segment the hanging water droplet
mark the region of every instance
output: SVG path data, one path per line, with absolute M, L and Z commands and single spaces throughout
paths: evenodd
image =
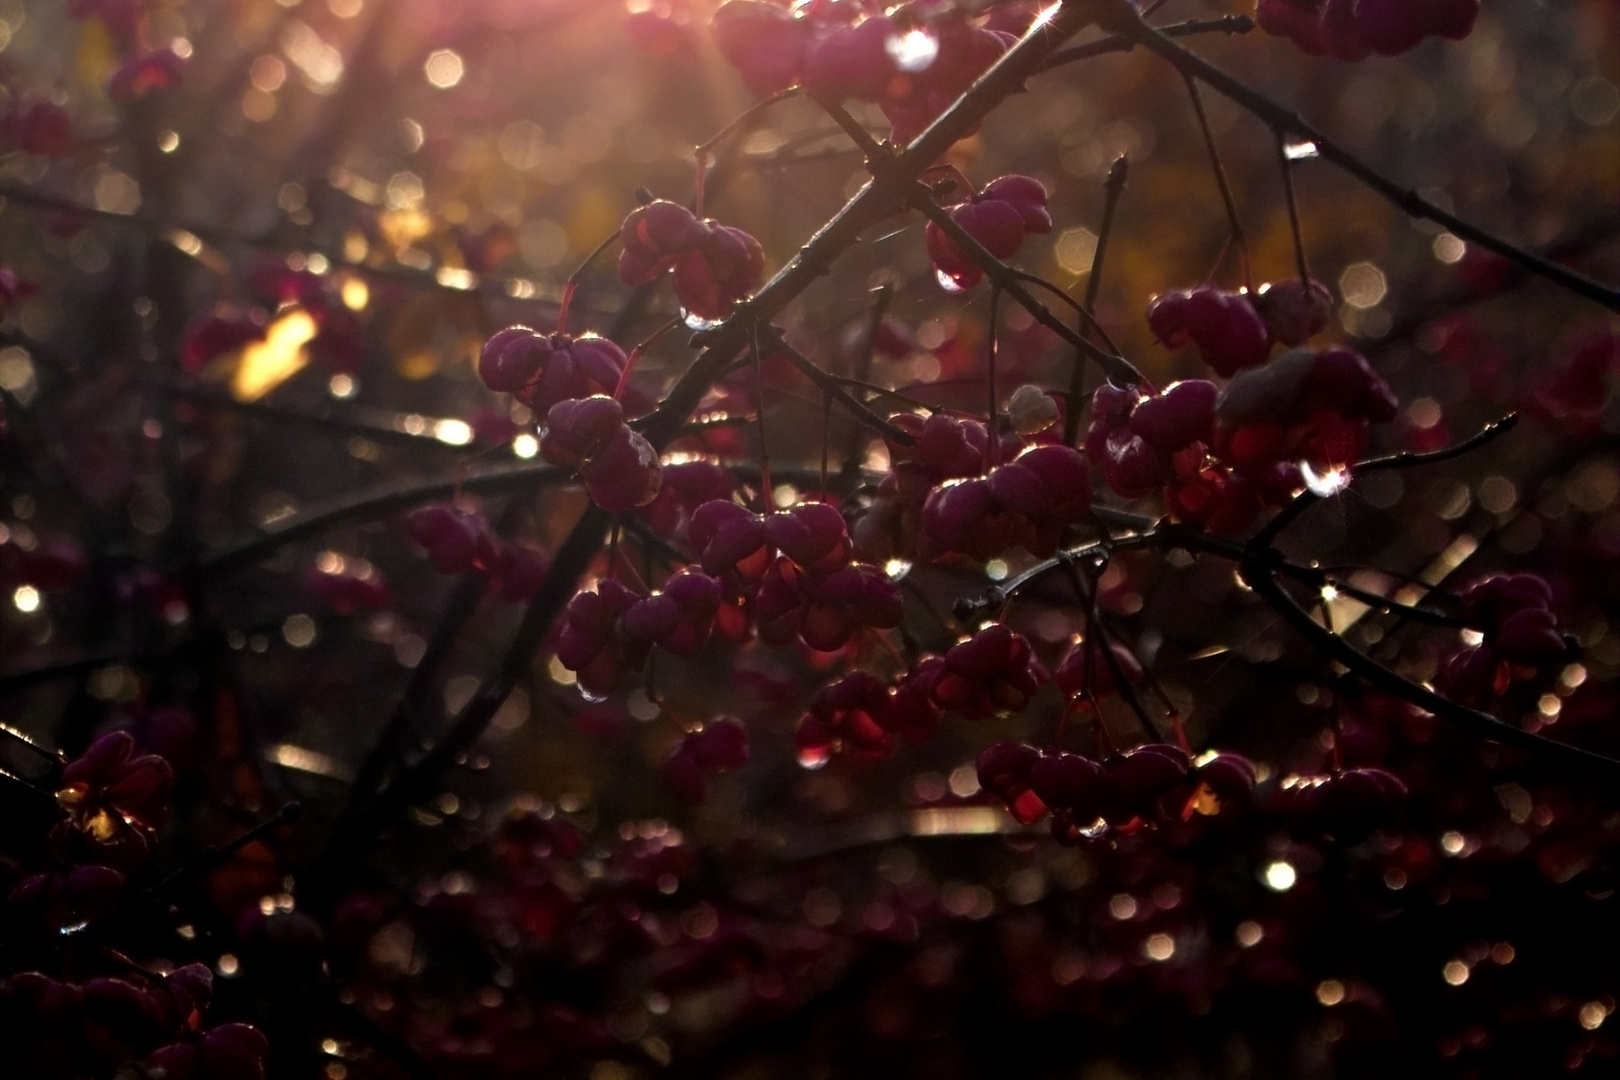
M 939 54 L 939 40 L 934 34 L 919 28 L 905 33 L 891 36 L 885 41 L 885 49 L 897 69 L 905 73 L 913 73 L 921 71 L 931 66 Z
M 959 294 L 967 290 L 954 278 L 943 271 L 936 270 L 936 278 L 941 288 L 948 293 L 953 294 Z
M 831 758 L 830 748 L 825 746 L 813 746 L 811 747 L 799 747 L 797 754 L 797 759 L 800 766 L 808 770 L 817 770 L 825 766 Z
M 1328 468 L 1325 472 L 1317 473 L 1309 462 L 1301 461 L 1299 467 L 1307 488 L 1314 495 L 1324 498 L 1337 494 L 1349 486 L 1351 478 L 1350 471 L 1346 468 L 1337 466 Z
M 594 705 L 606 702 L 608 699 L 608 695 L 597 695 L 588 691 L 581 685 L 579 689 L 580 694 L 586 703 Z
M 1291 138 L 1284 143 L 1284 153 L 1288 160 L 1302 160 L 1316 157 L 1319 153 L 1319 149 L 1313 141 Z
M 709 320 L 683 309 L 682 318 L 685 326 L 694 331 L 707 331 L 719 325 L 724 320 Z

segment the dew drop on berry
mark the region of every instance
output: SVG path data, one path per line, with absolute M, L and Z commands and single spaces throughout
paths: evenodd
M 588 704 L 595 705 L 605 703 L 608 699 L 608 695 L 598 695 L 588 691 L 581 685 L 575 683 L 583 700 Z
M 899 558 L 891 558 L 884 564 L 884 572 L 890 580 L 897 583 L 903 580 L 910 572 L 913 564 L 910 560 Z
M 1316 496 L 1326 498 L 1340 493 L 1349 486 L 1351 479 L 1350 470 L 1342 467 L 1331 467 L 1319 474 L 1308 461 L 1300 461 L 1298 466 L 1307 488 Z
M 825 766 L 831 758 L 831 751 L 829 746 L 810 746 L 799 748 L 797 752 L 797 760 L 800 766 L 808 770 L 817 770 Z
M 941 288 L 949 294 L 959 294 L 967 290 L 946 272 L 936 269 L 936 278 Z
M 899 71 L 910 74 L 924 70 L 933 64 L 939 53 L 939 42 L 936 36 L 923 29 L 914 29 L 905 33 L 892 36 L 885 43 L 885 50 Z
M 683 324 L 689 329 L 700 332 L 712 329 L 719 325 L 724 319 L 708 320 L 683 308 L 682 313 Z

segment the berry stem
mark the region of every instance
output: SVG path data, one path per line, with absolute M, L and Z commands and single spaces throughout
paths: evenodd
M 759 444 L 758 452 L 761 475 L 761 513 L 768 515 L 775 509 L 768 448 L 761 352 L 759 336 L 759 327 L 757 323 L 753 325 L 752 361 L 756 399 L 756 414 Z
M 843 384 L 851 381 L 828 374 L 810 359 L 789 344 L 775 327 L 767 326 L 762 331 L 769 336 L 773 352 L 784 357 L 827 396 L 847 409 L 864 424 L 876 430 L 885 437 L 901 445 L 910 446 L 915 441 L 909 433 L 891 424 L 843 388 Z M 876 387 L 864 387 L 882 393 L 893 393 Z
M 893 298 L 894 292 L 892 285 L 886 282 L 873 290 L 874 302 L 864 337 L 854 358 L 853 373 L 849 385 L 864 387 L 868 382 L 875 349 L 876 338 Z M 863 441 L 860 427 L 851 431 L 845 454 L 843 469 L 846 474 L 853 475 L 861 466 Z M 865 402 L 856 397 L 856 402 L 864 406 Z
M 620 230 L 616 229 L 598 244 L 566 281 L 559 306 L 556 328 L 557 334 L 566 333 L 569 312 L 580 281 L 591 266 L 620 236 Z
M 935 202 L 927 186 L 914 185 L 910 203 L 939 228 L 959 249 L 970 257 L 992 283 L 1008 293 L 1038 321 L 1093 360 L 1110 380 L 1121 386 L 1147 385 L 1147 379 L 1124 357 L 1106 352 L 1059 319 L 1029 291 L 1010 268 L 992 254 Z
M 1195 114 L 1205 142 L 1212 168 L 1228 219 L 1231 239 L 1238 250 L 1242 282 L 1245 289 L 1252 289 L 1251 267 L 1245 234 L 1240 221 L 1234 199 L 1203 104 L 1197 81 L 1189 74 L 1184 74 L 1184 80 L 1190 95 Z
M 56 754 L 35 742 L 23 733 L 7 724 L 0 723 L 0 735 L 12 740 L 31 752 L 53 765 L 60 765 L 62 759 Z
M 629 382 L 631 376 L 639 360 L 657 341 L 670 332 L 685 324 L 680 318 L 674 318 L 659 327 L 653 334 L 633 348 L 628 357 L 612 395 L 614 400 L 620 400 Z
M 1000 415 L 997 391 L 997 343 L 998 317 L 1001 294 L 1000 286 L 992 285 L 990 292 L 990 306 L 988 319 L 987 366 L 986 378 L 988 403 L 987 416 L 986 463 L 985 472 L 1000 465 Z
M 1085 295 L 1081 308 L 1091 325 L 1115 353 L 1119 352 L 1095 318 L 1095 307 L 1100 291 L 1102 271 L 1119 201 L 1123 194 L 1128 179 L 1129 167 L 1128 155 L 1121 154 L 1111 166 L 1105 184 L 1105 201 Z M 1076 445 L 1079 436 L 1080 404 L 1083 399 L 1085 368 L 1081 355 L 1077 354 L 1073 365 L 1065 413 L 1064 440 L 1066 445 Z
M 771 107 L 783 100 L 799 95 L 800 89 L 795 86 L 777 92 L 751 106 L 725 125 L 707 140 L 694 148 L 695 167 L 693 212 L 701 220 L 704 216 L 705 194 L 707 176 L 714 149 L 729 136 L 749 126 Z
M 1147 713 L 1135 688 L 1113 650 L 1111 639 L 1101 615 L 1095 580 L 1084 574 L 1070 561 L 1063 564 L 1065 572 L 1086 608 L 1086 639 L 1089 650 L 1094 637 L 1099 640 L 1099 648 L 1113 678 L 1118 692 L 1137 717 L 1144 731 L 1152 742 L 1164 742 L 1163 735 Z M 1088 680 L 1090 676 L 1091 655 L 1088 651 Z
M 1297 267 L 1305 295 L 1310 296 L 1310 277 L 1305 246 L 1303 240 L 1292 168 L 1292 161 L 1287 152 L 1285 133 L 1279 129 L 1274 131 L 1277 154 L 1283 182 L 1286 206 L 1288 212 Z

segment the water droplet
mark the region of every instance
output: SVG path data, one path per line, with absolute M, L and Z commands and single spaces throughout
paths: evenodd
M 936 270 L 936 279 L 943 290 L 951 294 L 959 294 L 967 290 L 954 278 L 943 271 Z
M 889 37 L 885 43 L 886 51 L 898 70 L 905 73 L 913 73 L 921 71 L 932 65 L 939 53 L 939 42 L 936 36 L 923 29 L 914 29 L 908 32 Z
M 1317 157 L 1320 151 L 1314 142 L 1307 140 L 1290 139 L 1285 143 L 1284 150 L 1286 157 L 1290 160 L 1301 160 Z
M 1331 467 L 1324 472 L 1318 474 L 1309 462 L 1301 461 L 1299 467 L 1307 488 L 1316 496 L 1325 498 L 1340 493 L 1348 487 L 1351 480 L 1351 475 L 1348 469 L 1343 467 Z
M 831 753 L 829 747 L 800 747 L 797 754 L 797 760 L 801 767 L 810 770 L 816 770 L 825 766 L 831 758 Z
M 694 331 L 707 331 L 719 325 L 724 320 L 709 320 L 683 309 L 682 318 L 685 326 Z

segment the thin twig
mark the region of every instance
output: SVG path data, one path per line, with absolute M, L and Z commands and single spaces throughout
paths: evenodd
M 1128 155 L 1122 153 L 1111 166 L 1105 184 L 1105 201 L 1082 308 L 1091 317 L 1092 325 L 1116 353 L 1120 351 L 1111 341 L 1095 318 L 1095 308 L 1100 292 L 1102 272 L 1119 202 L 1127 184 L 1129 169 Z M 1074 445 L 1078 438 L 1085 369 L 1078 354 L 1073 365 L 1065 411 L 1064 440 L 1066 445 Z
M 1171 38 L 1217 33 L 1232 35 L 1251 33 L 1257 25 L 1252 17 L 1245 15 L 1228 15 L 1214 18 L 1195 19 L 1159 27 L 1160 32 Z M 1136 42 L 1126 36 L 1110 36 L 1097 41 L 1066 48 L 1055 53 L 1040 70 L 1046 71 L 1068 64 L 1114 53 L 1126 53 L 1135 50 Z
M 1353 479 L 1374 472 L 1437 463 L 1465 455 L 1513 430 L 1519 419 L 1518 413 L 1510 413 L 1483 426 L 1480 431 L 1456 444 L 1432 451 L 1422 452 L 1404 451 L 1381 458 L 1368 460 L 1350 467 L 1349 476 Z M 1308 489 L 1300 492 L 1253 536 L 1247 546 L 1252 550 L 1272 547 L 1282 532 L 1323 497 Z
M 1228 220 L 1231 241 L 1238 249 L 1242 283 L 1246 289 L 1252 288 L 1251 266 L 1245 233 L 1240 220 L 1232 191 L 1224 169 L 1196 80 L 1190 75 L 1183 76 L 1205 144 L 1217 185 Z
M 913 187 L 910 203 L 932 221 L 959 249 L 970 257 L 992 283 L 1008 293 L 1036 319 L 1093 360 L 1110 380 L 1121 386 L 1147 385 L 1145 377 L 1124 357 L 1108 353 L 1065 324 L 1034 296 L 1014 274 L 937 204 L 928 188 L 920 184 Z
M 911 434 L 890 423 L 844 389 L 840 379 L 825 372 L 811 360 L 788 343 L 776 327 L 761 327 L 762 336 L 769 342 L 771 351 L 781 354 L 802 374 L 819 388 L 825 395 L 845 408 L 861 423 L 879 432 L 884 438 L 904 446 L 911 446 L 915 441 Z
M 855 360 L 851 385 L 861 386 L 868 382 L 875 350 L 876 340 L 893 299 L 894 291 L 890 284 L 884 283 L 874 290 L 875 299 L 864 337 L 860 344 Z M 845 455 L 844 472 L 852 472 L 860 466 L 862 443 L 861 430 L 857 427 L 851 431 Z M 855 398 L 861 405 L 866 404 Z
M 1283 184 L 1297 267 L 1303 292 L 1308 298 L 1310 290 L 1310 278 L 1307 256 L 1303 238 L 1292 167 L 1292 160 L 1288 154 L 1286 138 L 1282 132 L 1275 132 L 1275 142 Z

